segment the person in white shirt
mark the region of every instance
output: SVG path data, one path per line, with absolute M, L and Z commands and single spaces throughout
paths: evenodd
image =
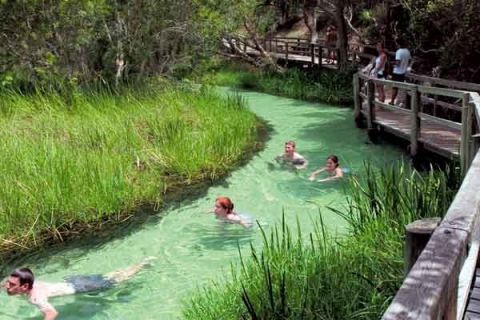
M 285 143 L 284 153 L 276 157 L 275 160 L 279 163 L 283 164 L 287 164 L 293 166 L 297 169 L 304 169 L 308 166 L 308 162 L 303 156 L 296 152 L 296 145 L 294 141 L 290 140 Z
M 399 41 L 400 48 L 396 51 L 395 56 L 394 68 L 392 75 L 392 81 L 404 82 L 407 71 L 411 57 L 410 51 L 405 47 L 403 40 Z M 398 88 L 394 87 L 393 86 L 391 100 L 390 104 L 394 104 L 396 98 L 398 93 Z
M 88 292 L 110 288 L 119 283 L 129 279 L 141 270 L 144 266 L 149 265 L 151 261 L 155 257 L 148 257 L 138 264 L 116 271 L 102 275 L 73 276 L 66 278 L 64 282 L 52 283 L 35 281 L 33 273 L 29 268 L 19 268 L 14 270 L 1 286 L 5 287 L 8 295 L 26 295 L 29 302 L 37 307 L 44 314 L 44 320 L 54 320 L 58 315 L 57 310 L 50 304 L 48 299 L 52 297 L 68 295 L 84 292 Z

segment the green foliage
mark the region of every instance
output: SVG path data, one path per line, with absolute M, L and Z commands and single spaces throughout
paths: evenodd
M 316 231 L 306 237 L 302 236 L 300 225 L 295 231 L 283 223 L 268 235 L 264 234 L 264 245 L 261 250 L 251 249 L 251 258 L 243 258 L 239 270 L 232 268 L 232 277 L 223 283 L 217 283 L 195 294 L 185 306 L 183 313 L 186 319 L 217 319 L 220 314 L 226 319 L 379 319 L 404 278 L 402 253 L 404 225 L 416 219 L 442 215 L 451 199 L 451 193 L 447 192 L 445 175 L 439 171 L 422 175 L 403 166 L 387 168 L 376 173 L 367 166 L 365 177 L 352 177 L 347 191 L 350 201 L 345 210 L 335 210 L 348 221 L 350 233 L 343 237 L 336 237 L 327 231 L 320 213 L 315 222 Z
M 0 171 L 0 239 L 13 241 L 29 245 L 45 235 L 67 230 L 74 224 L 93 224 L 123 216 L 143 204 L 153 205 L 161 203 L 163 192 L 206 179 L 214 180 L 225 173 L 249 149 L 256 138 L 256 117 L 244 107 L 244 101 L 236 96 L 222 98 L 205 87 L 198 90 L 168 86 L 161 90 L 145 86 L 142 90 L 125 88 L 118 95 L 105 91 L 73 91 L 68 98 L 55 93 L 39 93 L 24 95 L 13 92 L 0 92 L 0 151 L 3 155 Z
M 300 70 L 292 69 L 288 69 L 283 73 L 269 72 L 253 69 L 246 71 L 245 68 L 225 66 L 225 68 L 203 76 L 201 81 L 213 84 L 227 86 L 232 86 L 244 89 L 254 90 L 287 97 L 304 100 L 330 103 L 343 105 L 347 105 L 352 103 L 351 73 L 340 73 L 324 71 L 320 73 L 312 75 Z

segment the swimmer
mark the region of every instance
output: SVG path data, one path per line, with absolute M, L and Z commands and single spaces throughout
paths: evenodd
M 296 146 L 295 142 L 290 140 L 285 143 L 284 152 L 284 153 L 276 157 L 275 160 L 280 163 L 284 164 L 284 163 L 292 165 L 297 169 L 304 169 L 308 166 L 308 162 L 303 156 L 296 152 Z
M 215 217 L 223 222 L 235 224 L 238 224 L 246 228 L 253 226 L 251 219 L 243 215 L 237 213 L 233 211 L 234 205 L 231 200 L 227 197 L 218 197 L 216 200 L 214 210 Z
M 326 166 L 315 171 L 310 175 L 309 180 L 314 182 L 316 177 L 319 173 L 324 172 L 328 172 L 326 173 L 330 176 L 329 177 L 322 179 L 318 180 L 318 182 L 322 182 L 334 180 L 343 177 L 344 173 L 342 169 L 339 164 L 338 157 L 334 155 L 329 155 L 331 156 L 327 157 Z
M 131 278 L 136 274 L 144 267 L 150 264 L 154 257 L 148 257 L 138 264 L 116 271 L 102 275 L 71 276 L 66 278 L 63 282 L 51 283 L 35 281 L 33 273 L 29 268 L 21 268 L 15 269 L 0 287 L 5 287 L 8 295 L 26 295 L 29 302 L 39 308 L 44 316 L 44 320 L 54 320 L 58 315 L 56 309 L 49 303 L 48 298 L 100 290 L 110 288 L 121 282 L 125 281 Z

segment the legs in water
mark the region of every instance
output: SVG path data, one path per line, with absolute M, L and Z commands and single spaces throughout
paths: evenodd
M 152 261 L 156 259 L 156 257 L 147 257 L 141 262 L 137 264 L 128 267 L 124 269 L 122 269 L 105 274 L 105 278 L 116 283 L 119 283 L 130 279 L 145 267 L 151 265 Z

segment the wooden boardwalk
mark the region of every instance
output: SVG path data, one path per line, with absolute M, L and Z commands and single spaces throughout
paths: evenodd
M 312 44 L 305 39 L 283 38 L 275 38 L 271 39 L 258 39 L 265 51 L 274 59 L 283 60 L 288 64 L 299 64 L 331 69 L 337 69 L 337 61 L 328 58 L 329 53 L 334 52 L 338 55 L 338 49 L 326 46 L 320 43 Z M 419 147 L 439 155 L 448 159 L 457 160 L 461 159 L 461 124 L 424 113 L 421 103 L 418 114 L 421 124 L 419 130 L 417 142 Z M 376 101 L 374 109 L 374 118 L 371 124 L 380 129 L 407 140 L 411 140 L 412 134 L 412 119 L 411 110 L 398 107 L 390 107 Z M 244 53 L 254 57 L 262 55 L 249 40 L 239 38 L 234 40 L 235 46 Z M 422 94 L 422 102 L 434 101 L 436 108 L 449 108 L 457 112 L 462 110 L 462 106 L 437 100 L 426 94 Z M 360 94 L 361 113 L 367 119 L 369 115 L 367 104 L 367 91 Z M 358 62 L 362 59 L 367 62 L 372 56 L 367 54 L 349 53 L 350 59 Z M 412 75 L 411 81 L 418 81 L 418 76 Z M 436 79 L 421 76 L 428 82 Z M 225 46 L 229 48 L 230 44 L 224 42 Z M 368 77 L 361 79 L 367 81 Z M 391 90 L 384 90 L 388 93 Z
M 450 127 L 431 120 L 423 118 L 421 123 L 419 137 L 418 141 L 424 149 L 450 159 L 455 160 L 459 160 L 459 155 L 461 135 L 461 130 Z M 406 140 L 409 140 L 411 135 L 411 115 L 408 110 L 402 111 L 394 111 L 379 108 L 375 110 L 375 117 L 374 124 L 378 126 L 383 130 Z M 362 110 L 362 114 L 367 118 L 367 111 Z
M 464 320 L 480 320 L 480 269 L 476 268 L 475 277 L 473 281 L 473 286 L 471 287 L 469 300 L 465 311 Z

